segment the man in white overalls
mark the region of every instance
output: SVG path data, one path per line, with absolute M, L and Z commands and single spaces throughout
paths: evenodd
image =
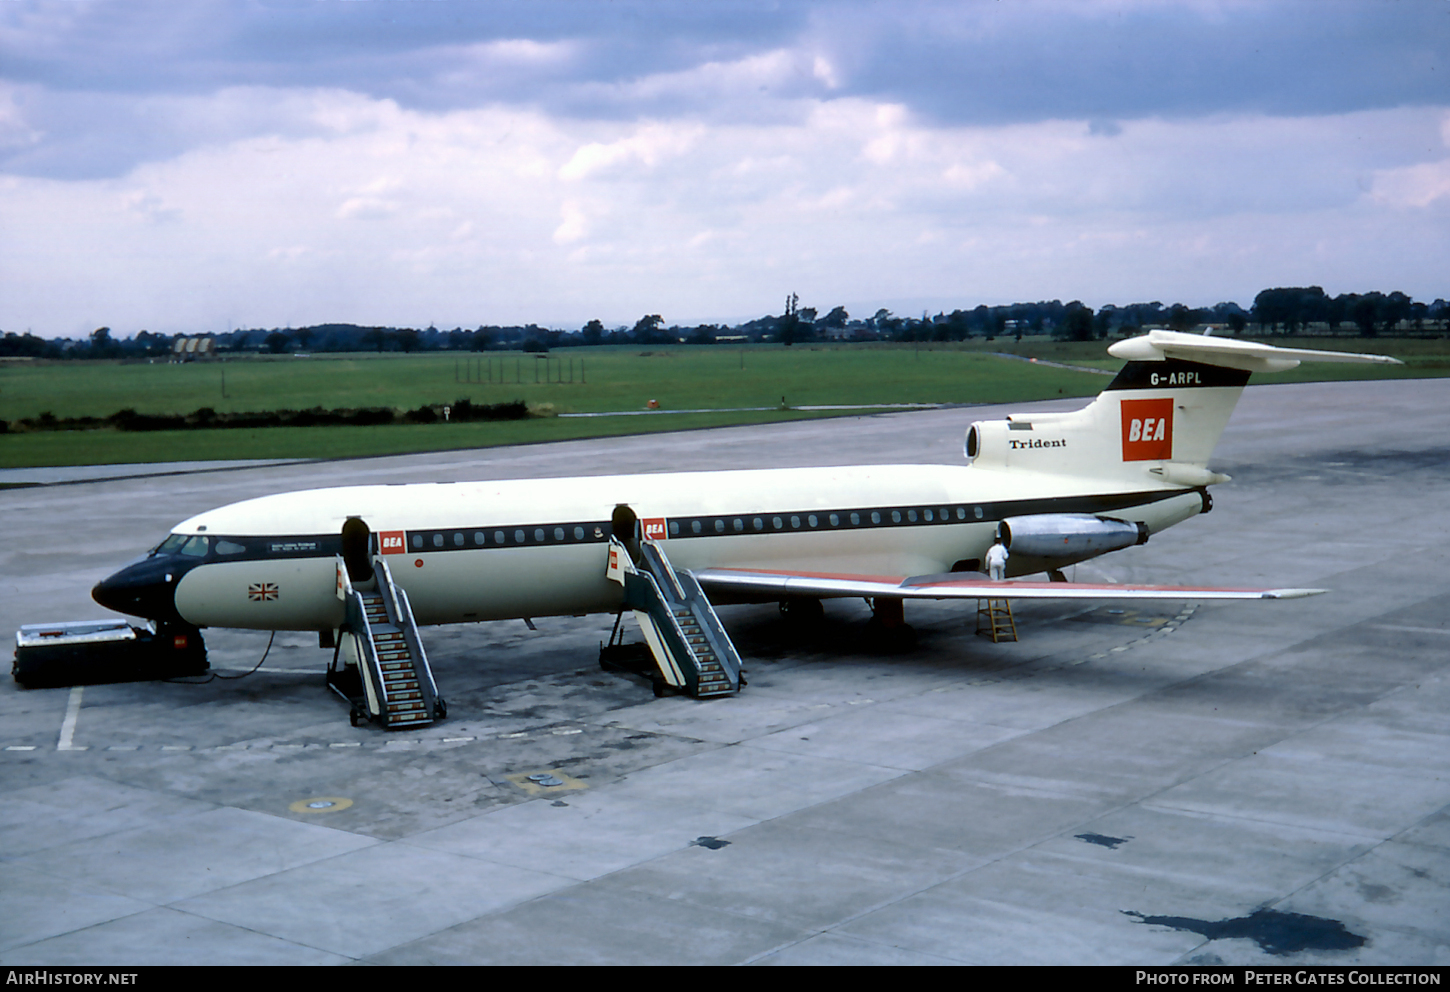
M 988 551 L 986 557 L 986 563 L 988 567 L 989 577 L 994 581 L 1002 581 L 1005 577 L 1005 566 L 1010 554 L 999 537 Z

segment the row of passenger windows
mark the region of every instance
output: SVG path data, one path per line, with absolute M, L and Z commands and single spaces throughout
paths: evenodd
M 824 514 L 803 514 L 670 520 L 669 531 L 671 537 L 697 535 L 890 525 L 897 524 L 965 522 L 969 519 L 982 520 L 985 514 L 981 507 L 951 507 L 835 512 Z
M 929 523 L 949 523 L 984 519 L 983 507 L 949 507 L 923 507 L 782 515 L 694 518 L 669 521 L 669 537 L 757 533 L 830 528 Z M 563 543 L 599 542 L 607 538 L 605 527 L 600 524 L 569 524 L 558 525 L 410 533 L 409 542 L 412 551 L 421 551 Z M 248 546 L 223 537 L 171 534 L 154 550 L 152 554 L 178 554 L 201 559 L 208 556 L 229 557 L 244 554 Z M 304 547 L 271 548 L 273 552 L 315 550 L 315 541 Z
M 721 535 L 735 533 L 800 530 L 927 523 L 948 523 L 982 520 L 985 515 L 982 507 L 955 506 L 831 512 L 823 514 L 804 514 L 706 518 L 669 520 L 669 537 Z M 472 548 L 600 541 L 607 537 L 603 526 L 595 524 L 569 524 L 561 525 L 517 527 L 504 529 L 413 532 L 409 534 L 409 547 L 415 552 Z
M 474 547 L 594 541 L 603 540 L 606 536 L 602 526 L 572 524 L 559 526 L 462 531 L 416 532 L 410 534 L 410 545 L 413 551 L 460 549 Z

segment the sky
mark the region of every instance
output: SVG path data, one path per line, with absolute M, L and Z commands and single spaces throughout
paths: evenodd
M 1450 0 L 1073 0 L 1069 2 L 715 2 L 667 0 L 111 2 L 5 2 L 0 2 L 0 331 L 77 338 L 104 324 L 117 336 L 339 323 L 447 328 L 532 322 L 571 330 L 594 318 L 614 327 L 657 312 L 669 323 L 735 322 L 781 311 L 792 292 L 806 308 L 911 314 L 1044 299 L 1249 305 L 1261 288 L 1319 284 L 1329 293 L 1401 290 L 1426 303 L 1450 293 Z

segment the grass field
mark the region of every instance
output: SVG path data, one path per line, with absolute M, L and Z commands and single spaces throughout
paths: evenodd
M 824 403 L 989 402 L 1047 389 L 1089 389 L 1097 378 L 1055 371 L 1046 377 L 1027 366 L 962 349 L 863 348 L 677 347 L 564 349 L 542 360 L 515 352 L 493 352 L 478 356 L 449 353 L 314 356 L 309 358 L 247 356 L 222 362 L 184 364 L 54 363 L 0 367 L 0 419 L 11 421 L 49 411 L 58 416 L 105 416 L 127 406 L 144 413 L 186 413 L 201 407 L 227 411 L 384 406 L 408 408 L 466 397 L 479 404 L 519 399 L 562 412 L 640 410 L 653 398 L 665 409 L 713 409 L 748 406 L 806 405 Z
M 108 430 L 0 435 L 0 467 L 231 458 L 359 456 L 694 428 L 820 416 L 792 408 L 822 404 L 975 403 L 1019 402 L 1096 394 L 1107 382 L 1105 376 L 998 357 L 997 352 L 1113 371 L 1122 364 L 1106 354 L 1104 344 L 1028 339 L 948 345 L 878 345 L 613 347 L 562 349 L 544 359 L 512 352 L 238 357 L 227 361 L 183 365 L 109 362 L 0 362 L 0 418 L 11 422 L 49 412 L 59 417 L 106 416 L 126 407 L 145 413 L 186 413 L 208 406 L 220 412 L 382 406 L 409 408 L 467 398 L 478 404 L 523 399 L 536 411 L 558 413 L 642 410 L 651 398 L 667 411 L 764 407 L 768 410 L 575 419 L 544 416 L 514 422 L 363 427 L 328 427 L 126 433 Z M 1288 346 L 1389 353 L 1407 362 L 1404 367 L 1311 365 L 1255 381 L 1438 376 L 1450 373 L 1450 342 L 1438 340 L 1276 339 Z

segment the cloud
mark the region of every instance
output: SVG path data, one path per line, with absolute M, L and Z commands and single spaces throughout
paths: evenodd
M 1371 195 L 1379 202 L 1398 207 L 1425 208 L 1442 199 L 1450 198 L 1450 158 L 1439 162 L 1425 163 L 1400 169 L 1382 170 L 1375 174 Z
M 158 0 L 0 6 L 0 60 L 13 97 L 0 132 L 24 137 L 0 157 L 4 172 L 78 178 L 121 174 L 140 161 L 163 159 L 201 144 L 308 126 L 278 107 L 259 117 L 246 97 L 222 115 L 201 114 L 225 93 L 342 91 L 382 104 L 436 112 L 500 105 L 537 108 L 552 115 L 605 121 L 682 118 L 719 122 L 795 118 L 802 100 L 851 98 L 896 105 L 937 124 L 997 125 L 1063 119 L 1095 121 L 1102 134 L 1128 120 L 1258 114 L 1296 117 L 1442 103 L 1450 36 L 1444 4 L 1319 1 L 1310 18 L 1300 3 L 1218 2 L 1015 3 L 615 2 L 265 4 L 226 0 L 177 6 Z
M 336 215 L 339 219 L 350 220 L 382 220 L 395 216 L 401 207 L 398 203 L 375 197 L 355 197 L 347 199 L 338 209 Z
M 683 154 L 705 130 L 698 125 L 676 126 L 654 123 L 644 125 L 628 136 L 612 142 L 591 142 L 580 147 L 559 171 L 560 178 L 567 180 L 578 180 L 613 167 L 631 165 L 652 169 L 666 159 Z
M 560 245 L 572 244 L 584 238 L 589 233 L 589 223 L 587 215 L 579 202 L 570 200 L 563 203 L 559 209 L 563 220 L 553 233 L 553 240 Z
M 160 196 L 150 191 L 137 191 L 125 196 L 125 206 L 129 211 L 151 223 L 161 223 L 178 221 L 181 217 L 181 211 L 168 206 Z
M 1450 37 L 1444 5 L 1320 2 L 1311 14 L 1299 3 L 1167 3 L 1141 0 L 1112 3 L 919 4 L 822 6 L 815 9 L 809 41 L 828 54 L 842 81 L 840 92 L 903 104 L 940 122 L 993 124 L 1061 119 L 1114 120 L 1255 113 L 1295 116 L 1442 104 Z
M 679 319 L 732 319 L 772 309 L 788 289 L 820 308 L 865 297 L 954 299 L 961 305 L 1052 295 L 1100 303 L 1150 297 L 1213 303 L 1302 277 L 1322 285 L 1356 274 L 1361 290 L 1381 277 L 1416 295 L 1441 295 L 1438 269 L 1423 250 L 1435 220 L 1409 222 L 1388 242 L 1380 233 L 1383 213 L 1435 186 L 1407 186 L 1431 145 L 1440 157 L 1442 112 L 1398 110 L 1285 121 L 1264 116 L 1127 122 L 1114 138 L 1095 134 L 1086 120 L 948 128 L 892 105 L 853 98 L 800 101 L 797 123 L 600 122 L 557 118 L 541 110 L 506 107 L 428 113 L 333 91 L 291 92 L 286 99 L 306 128 L 209 146 L 132 169 L 123 180 L 7 179 L 0 226 L 28 234 L 0 247 L 0 262 L 15 289 L 0 301 L 0 327 L 48 325 L 65 334 L 84 324 L 180 330 L 322 322 L 463 324 L 529 320 L 576 325 L 594 315 L 619 323 L 653 311 Z M 66 313 L 77 270 L 104 293 L 83 318 L 40 315 Z
M 1450 198 L 1450 156 L 1402 167 L 1377 170 L 1374 174 L 1370 194 L 1377 202 L 1400 208 L 1426 208 L 1440 200 Z M 1450 149 L 1450 112 L 1442 116 L 1439 129 L 1442 144 Z
M 44 134 L 28 122 L 19 101 L 19 93 L 17 88 L 0 84 L 0 149 L 22 149 L 37 144 Z
M 1311 20 L 1296 3 L 814 3 L 541 3 L 267 4 L 253 2 L 0 5 L 0 230 L 0 265 L 12 289 L 0 301 L 0 327 L 204 329 L 345 319 L 368 323 L 631 320 L 643 313 L 718 320 L 765 312 L 792 290 L 818 308 L 875 297 L 1001 302 L 1054 294 L 1095 303 L 1153 297 L 1212 303 L 1298 280 L 1444 296 L 1447 112 L 1442 5 L 1317 3 Z

